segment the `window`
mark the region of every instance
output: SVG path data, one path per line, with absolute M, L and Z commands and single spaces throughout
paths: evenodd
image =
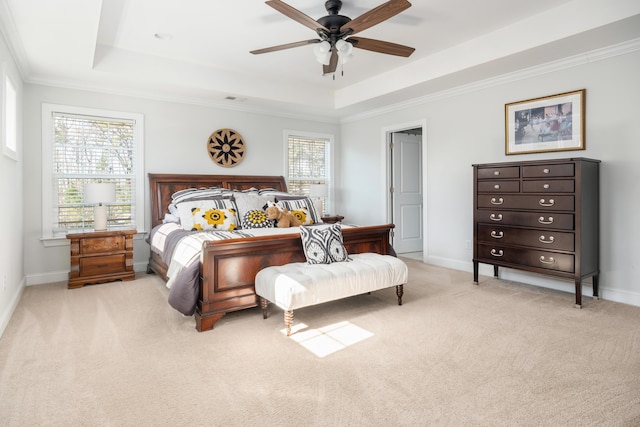
M 298 132 L 287 132 L 286 137 L 288 147 L 287 152 L 287 175 L 288 189 L 291 194 L 309 195 L 311 184 L 327 184 L 329 196 L 321 198 L 322 212 L 329 212 L 331 197 L 331 150 L 333 137 L 329 135 L 321 135 Z
M 44 239 L 64 237 L 67 233 L 77 231 L 89 231 L 94 228 L 94 206 L 84 203 L 84 189 L 86 184 L 99 182 L 114 183 L 116 188 L 115 202 L 107 204 L 107 217 L 108 229 L 137 229 L 142 232 L 144 222 L 143 131 L 144 127 L 142 115 L 47 104 L 43 104 L 43 235 Z
M 3 140 L 3 151 L 5 155 L 15 160 L 18 160 L 17 153 L 17 93 L 16 88 L 6 71 L 6 65 L 3 64 L 3 88 L 2 107 L 3 114 L 2 118 L 3 130 L 2 138 Z

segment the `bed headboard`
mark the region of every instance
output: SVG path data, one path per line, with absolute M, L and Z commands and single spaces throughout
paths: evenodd
M 151 211 L 152 227 L 161 224 L 170 203 L 172 194 L 178 191 L 189 188 L 214 187 L 242 190 L 252 188 L 273 188 L 279 191 L 287 192 L 286 180 L 281 176 L 224 175 L 203 175 L 181 174 L 158 174 L 148 173 L 149 180 L 151 203 Z

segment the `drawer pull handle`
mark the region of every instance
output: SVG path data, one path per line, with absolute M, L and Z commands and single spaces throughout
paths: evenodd
M 547 201 L 546 203 L 545 199 L 541 199 L 540 198 L 539 203 L 541 206 L 550 207 L 554 205 L 554 199 L 549 199 L 548 203 Z
M 501 175 L 500 174 L 500 172 L 496 170 L 495 172 L 494 170 L 494 175 L 497 176 Z
M 491 204 L 496 205 L 502 205 L 504 201 L 503 202 L 503 198 L 498 198 L 496 201 L 496 198 L 491 198 Z
M 548 174 L 550 173 L 550 169 L 546 168 L 544 170 L 543 168 L 543 172 L 544 174 Z
M 497 232 L 494 230 L 492 230 L 491 233 L 491 237 L 498 239 L 500 239 L 504 237 L 504 233 L 501 231 Z
M 547 260 L 546 261 L 545 256 L 540 256 L 540 262 L 546 264 L 551 264 L 555 263 L 555 261 L 553 257 L 549 257 L 549 260 Z
M 502 221 L 503 217 L 502 218 L 502 214 L 497 214 L 497 215 L 492 213 L 490 216 L 490 219 L 493 221 Z
M 499 250 L 497 251 L 494 249 L 491 250 L 491 255 L 495 256 L 496 257 L 502 257 L 503 255 L 503 250 Z
M 542 243 L 546 244 L 550 244 L 554 243 L 554 237 L 552 236 L 550 236 L 547 240 L 544 235 L 542 235 L 539 237 L 539 241 Z
M 544 184 L 543 187 L 544 189 L 548 189 L 550 188 L 550 184 Z
M 547 225 L 553 223 L 553 217 L 548 217 L 548 219 L 549 220 L 545 221 L 544 217 L 541 217 L 538 219 L 539 223 Z
M 495 184 L 494 187 L 494 189 L 498 190 L 499 188 L 500 190 L 500 185 L 499 184 Z

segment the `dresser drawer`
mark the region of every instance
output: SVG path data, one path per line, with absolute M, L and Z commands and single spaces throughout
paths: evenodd
M 575 176 L 575 167 L 573 163 L 568 163 L 566 164 L 558 164 L 534 165 L 522 166 L 522 178 L 548 177 L 571 177 Z
M 476 212 L 476 218 L 479 223 L 486 223 L 500 225 L 513 225 L 527 227 L 535 227 L 540 229 L 567 230 L 574 231 L 574 215 L 561 213 L 533 212 L 510 211 L 504 210 L 492 210 L 478 209 Z
M 565 254 L 521 248 L 517 248 L 495 245 L 478 244 L 478 257 L 481 261 L 485 260 L 490 263 L 498 262 L 503 263 L 512 263 L 515 265 L 524 265 L 537 268 L 573 273 L 575 268 L 574 255 L 570 254 Z
M 522 186 L 522 191 L 526 193 L 530 193 L 534 192 L 539 193 L 543 193 L 547 192 L 554 193 L 571 193 L 575 192 L 575 180 L 531 180 L 529 181 L 523 181 Z
M 112 237 L 80 238 L 80 255 L 88 255 L 108 252 L 125 250 L 125 236 L 110 236 Z
M 575 208 L 575 201 L 574 196 L 564 195 L 537 196 L 529 195 L 494 195 L 479 195 L 477 199 L 478 207 L 485 208 L 518 209 L 529 209 L 543 211 L 566 211 L 573 212 Z
M 496 180 L 492 180 L 490 181 L 479 181 L 477 184 L 478 192 L 520 192 L 520 181 Z
M 516 178 L 520 178 L 520 168 L 517 166 L 510 166 L 508 167 L 501 167 L 479 168 L 477 170 L 477 175 L 478 179 L 493 179 Z
M 479 224 L 477 231 L 477 240 L 480 242 L 501 245 L 514 245 L 525 246 L 550 250 L 557 250 L 573 252 L 575 248 L 575 239 L 573 233 L 545 230 L 544 231 L 518 228 L 496 226 L 484 224 Z
M 126 258 L 124 252 L 123 254 L 119 254 L 103 256 L 89 257 L 80 258 L 79 262 L 80 268 L 80 276 L 86 276 L 103 275 L 113 273 L 120 273 L 125 271 L 126 263 Z

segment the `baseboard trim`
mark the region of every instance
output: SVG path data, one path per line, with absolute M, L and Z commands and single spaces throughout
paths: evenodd
M 61 271 L 38 274 L 30 275 L 26 276 L 26 286 L 39 285 L 60 282 L 67 282 L 69 275 L 69 270 L 65 271 Z M 140 262 L 134 264 L 134 272 L 146 272 L 148 264 L 147 262 Z
M 4 312 L 0 318 L 0 338 L 2 337 L 7 327 L 9 322 L 12 317 L 19 302 L 20 301 L 26 285 L 24 278 L 20 284 L 17 291 L 12 298 L 9 305 L 7 310 Z

